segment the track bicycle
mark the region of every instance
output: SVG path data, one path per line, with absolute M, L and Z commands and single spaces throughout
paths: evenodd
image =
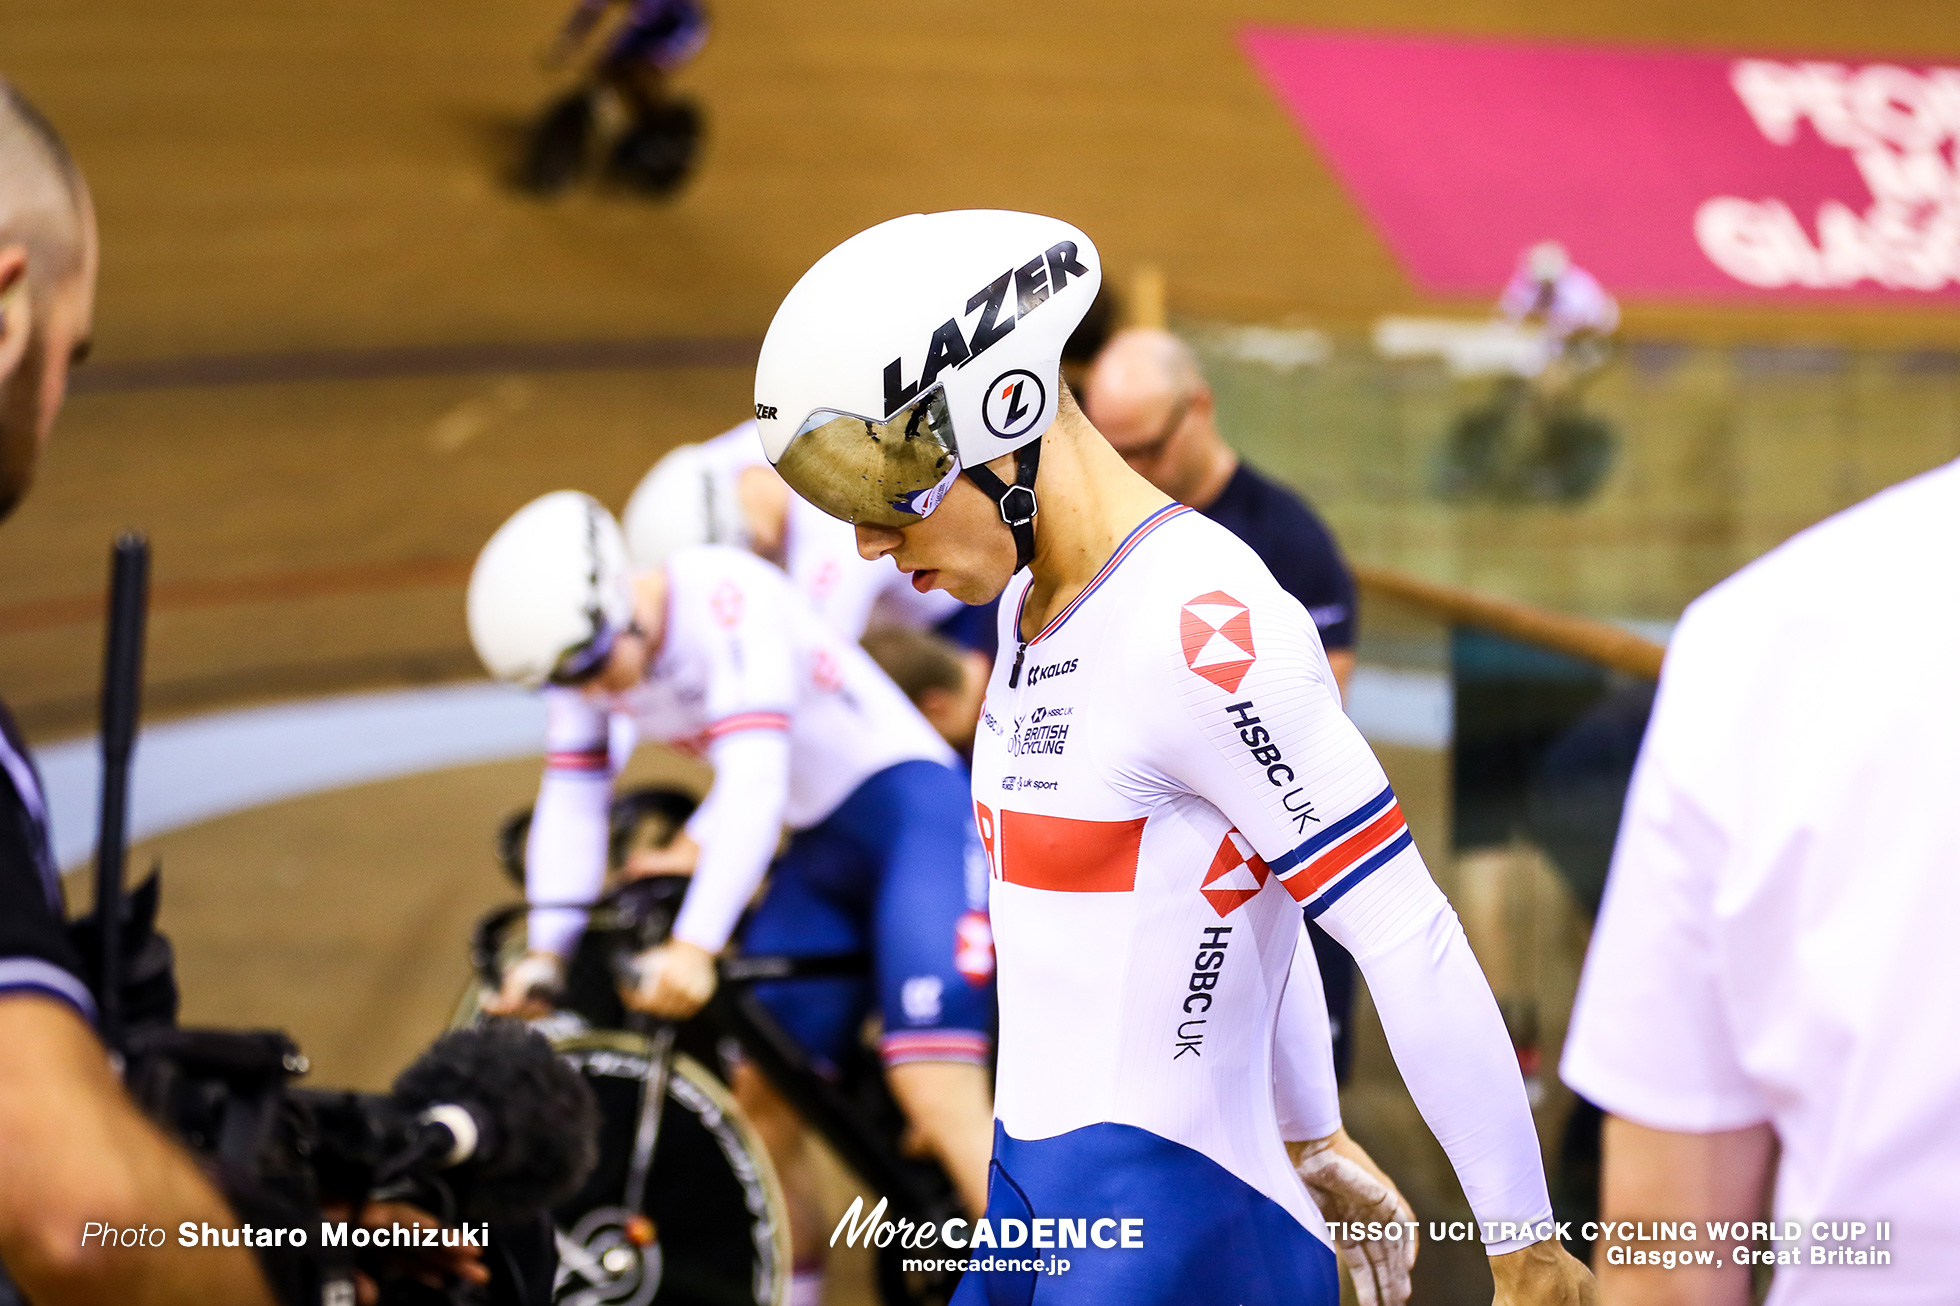
M 953 1185 L 936 1163 L 907 1153 L 904 1116 L 890 1095 L 875 1050 L 861 1043 L 835 1076 L 823 1075 L 757 999 L 752 988 L 764 981 L 870 978 L 871 960 L 865 953 L 724 958 L 716 996 L 694 1020 L 669 1024 L 627 1010 L 618 995 L 626 959 L 664 940 L 687 889 L 688 877 L 666 875 L 624 880 L 592 905 L 588 929 L 568 967 L 566 990 L 554 1015 L 535 1023 L 592 1085 L 601 1107 L 600 1164 L 586 1187 L 555 1210 L 560 1264 L 555 1301 L 571 1306 L 679 1306 L 786 1302 L 789 1256 L 787 1216 L 769 1157 L 727 1090 L 727 1067 L 736 1056 L 750 1060 L 869 1190 L 866 1206 L 888 1200 L 887 1219 L 937 1223 L 961 1213 Z M 677 791 L 652 789 L 624 793 L 613 806 L 612 861 L 618 869 L 637 848 L 665 846 L 691 813 L 695 800 Z M 877 1250 L 877 1286 L 884 1306 L 944 1306 L 957 1282 L 956 1273 L 906 1270 L 904 1249 L 895 1245 Z M 521 923 L 533 904 L 515 903 L 484 915 L 472 939 L 472 963 L 482 984 L 493 991 L 521 947 Z M 507 819 L 498 838 L 504 869 L 521 883 L 528 810 Z M 474 1019 L 478 990 L 471 989 L 458 1020 Z

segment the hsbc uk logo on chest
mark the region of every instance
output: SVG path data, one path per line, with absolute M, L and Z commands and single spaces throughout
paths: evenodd
M 1183 605 L 1180 616 L 1180 638 L 1184 658 L 1190 670 L 1228 693 L 1236 692 L 1257 659 L 1248 606 L 1221 591 L 1213 591 L 1193 599 Z
M 1201 892 L 1222 919 L 1252 898 L 1263 888 L 1270 874 L 1270 869 L 1243 834 L 1235 828 L 1227 831 L 1215 853 L 1201 886 Z

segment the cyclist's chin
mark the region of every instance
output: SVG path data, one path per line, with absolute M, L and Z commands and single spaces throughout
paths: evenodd
M 997 598 L 1011 578 L 1011 572 L 1003 575 L 994 575 L 981 568 L 951 567 L 914 574 L 915 588 L 942 590 L 968 604 L 984 604 Z

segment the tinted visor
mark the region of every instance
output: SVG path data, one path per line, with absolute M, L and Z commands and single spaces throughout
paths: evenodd
M 807 418 L 777 464 L 777 470 L 793 489 L 827 513 L 848 522 L 900 528 L 914 524 L 934 510 L 961 469 L 943 392 L 936 388 L 883 421 L 821 409 Z
M 596 678 L 604 668 L 616 641 L 618 632 L 609 628 L 595 612 L 594 619 L 597 632 L 591 639 L 568 650 L 563 654 L 547 677 L 547 682 L 558 686 L 576 688 Z

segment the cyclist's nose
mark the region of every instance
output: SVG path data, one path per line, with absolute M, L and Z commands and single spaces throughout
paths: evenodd
M 877 561 L 894 552 L 904 541 L 901 531 L 887 527 L 858 523 L 855 527 L 857 547 L 861 557 L 868 561 Z

